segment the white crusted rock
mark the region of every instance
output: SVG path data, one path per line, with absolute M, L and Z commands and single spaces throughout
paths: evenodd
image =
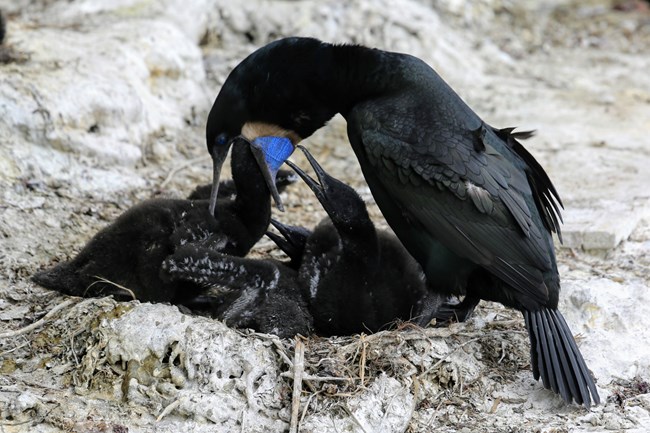
M 13 38 L 23 49 L 31 54 L 31 59 L 27 64 L 9 66 L 13 71 L 0 85 L 0 89 L 4 102 L 0 107 L 0 122 L 19 131 L 25 141 L 77 154 L 95 156 L 114 162 L 133 164 L 142 158 L 142 145 L 156 134 L 186 127 L 185 117 L 190 116 L 192 109 L 205 110 L 209 103 L 203 93 L 203 73 L 200 50 L 174 26 L 163 22 L 138 20 L 109 24 L 91 33 L 57 29 L 22 29 L 15 32 Z

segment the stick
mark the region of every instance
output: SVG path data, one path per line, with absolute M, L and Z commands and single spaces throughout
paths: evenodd
M 364 433 L 368 433 L 367 431 L 356 416 L 349 408 L 344 402 L 343 404 L 339 405 L 352 419 L 359 427 Z
M 302 423 L 305 417 L 309 406 L 313 398 L 314 397 L 319 394 L 321 393 L 321 391 L 317 391 L 317 392 L 312 393 L 309 397 L 304 408 L 300 419 L 300 423 Z
M 23 328 L 11 331 L 8 331 L 4 333 L 0 333 L 0 338 L 8 338 L 18 336 L 29 332 L 41 326 L 56 313 L 61 310 L 72 304 L 76 300 L 69 299 L 51 309 L 47 314 L 37 321 Z
M 180 399 L 177 399 L 163 409 L 163 410 L 156 419 L 156 422 L 160 422 L 163 418 L 177 408 L 180 404 Z
M 270 341 L 276 346 L 276 351 L 285 363 L 293 369 L 293 362 L 288 357 L 285 352 L 285 348 L 279 338 L 275 336 L 267 334 L 255 332 L 251 334 Z
M 344 382 L 352 381 L 354 379 L 351 377 L 346 377 L 324 376 L 318 376 L 308 375 L 302 374 L 302 381 L 305 382 L 311 381 L 316 382 L 341 381 Z M 279 375 L 282 377 L 295 377 L 291 372 L 284 372 Z
M 302 389 L 302 378 L 304 370 L 304 343 L 297 338 L 295 348 L 295 352 L 293 365 L 294 375 L 292 401 L 292 409 L 289 433 L 296 433 L 298 432 L 300 400 Z
M 359 366 L 360 371 L 359 378 L 360 376 L 361 387 L 365 386 L 364 385 L 365 377 L 366 354 L 366 350 L 367 344 L 365 340 L 365 335 L 361 334 L 360 338 L 362 346 L 362 349 L 360 363 L 360 368 Z
M 112 285 L 116 287 L 125 291 L 131 295 L 133 300 L 137 300 L 135 293 L 131 290 L 119 284 L 118 284 L 100 276 L 94 275 L 92 276 L 98 280 L 96 281 L 95 281 L 89 285 L 86 289 L 84 293 L 84 297 L 85 296 L 89 289 L 96 284 L 103 282 L 104 283 Z

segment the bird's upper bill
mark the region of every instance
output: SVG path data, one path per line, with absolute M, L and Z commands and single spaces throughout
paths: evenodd
M 250 141 L 242 136 L 235 138 L 247 141 L 262 173 L 268 188 L 278 208 L 284 212 L 284 208 L 279 193 L 276 186 L 276 177 L 279 169 L 286 160 L 293 152 L 295 147 L 291 139 L 284 137 L 266 136 L 262 137 L 258 137 Z M 210 214 L 215 215 L 216 202 L 221 168 L 225 160 L 229 146 L 215 146 L 212 148 L 213 170 L 213 180 L 212 191 L 210 199 Z

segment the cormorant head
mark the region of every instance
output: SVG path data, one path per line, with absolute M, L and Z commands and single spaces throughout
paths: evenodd
M 301 266 L 305 248 L 308 238 L 311 236 L 312 232 L 304 227 L 298 226 L 285 225 L 277 220 L 271 218 L 270 223 L 281 233 L 279 235 L 267 230 L 266 235 L 291 259 L 287 265 L 297 271 Z
M 322 66 L 330 57 L 329 45 L 312 38 L 286 38 L 271 43 L 255 51 L 234 68 L 226 80 L 212 107 L 207 121 L 206 136 L 208 150 L 213 160 L 213 185 L 210 203 L 211 214 L 214 210 L 221 168 L 231 144 L 236 137 L 243 137 L 252 143 L 257 139 L 265 137 L 276 137 L 289 139 L 294 146 L 325 124 L 336 112 L 328 101 L 328 89 L 322 85 L 328 81 L 322 75 L 329 69 Z M 278 201 L 275 185 L 268 185 L 271 190 Z
M 285 161 L 305 182 L 313 192 L 338 230 L 343 230 L 349 232 L 370 229 L 374 230 L 374 226 L 371 221 L 364 202 L 354 189 L 325 172 L 309 152 L 302 146 L 297 146 L 302 150 L 316 174 L 318 181 L 312 178 L 290 161 Z

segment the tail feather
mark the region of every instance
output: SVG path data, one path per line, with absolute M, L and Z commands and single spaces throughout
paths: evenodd
M 543 314 L 536 316 L 539 335 L 542 341 L 542 352 L 545 359 L 546 366 L 546 370 L 548 374 L 548 380 L 551 388 L 555 393 L 559 393 L 558 378 L 557 376 L 561 373 L 557 367 L 557 363 L 555 362 L 557 359 L 556 346 L 550 338 L 550 333 L 546 319 Z
M 573 395 L 578 395 L 578 385 L 574 379 L 576 379 L 565 373 L 571 369 L 571 353 L 566 351 L 566 344 L 562 344 L 561 350 L 558 351 L 560 365 L 557 365 L 556 370 L 562 372 L 561 379 L 559 382 L 561 395 L 565 401 L 569 401 Z M 563 343 L 560 333 L 552 317 L 552 311 L 544 310 L 544 314 L 547 319 L 546 323 L 548 324 L 553 340 L 557 342 Z M 577 403 L 582 404 L 582 401 L 576 401 Z
M 564 334 L 566 343 L 564 344 L 575 353 L 575 360 L 577 363 L 580 370 L 584 373 L 581 377 L 588 388 L 596 405 L 600 404 L 600 398 L 595 383 L 577 346 L 572 336 L 569 328 L 564 318 L 558 310 L 551 310 L 555 317 L 555 322 L 560 324 L 560 328 Z M 588 408 L 589 400 L 589 395 L 585 389 L 584 394 L 586 395 L 585 402 Z
M 530 351 L 531 365 L 533 376 L 535 380 L 540 380 L 540 371 L 537 354 L 540 351 L 537 340 L 536 335 L 532 330 L 533 328 L 532 319 L 532 315 L 527 311 L 523 311 L 525 322 L 526 327 L 529 333 L 530 345 Z
M 32 281 L 45 288 L 58 291 L 67 294 L 81 296 L 78 292 L 79 278 L 67 261 L 48 269 L 43 270 L 38 272 L 31 277 Z
M 524 316 L 529 334 L 531 347 L 531 364 L 535 379 L 541 378 L 545 388 L 550 389 L 559 394 L 568 403 L 574 401 L 589 408 L 592 403 L 599 404 L 600 400 L 594 381 L 574 340 L 570 330 L 560 312 L 555 309 L 544 308 L 536 311 L 523 311 Z
M 532 329 L 535 336 L 536 346 L 536 350 L 534 354 L 534 359 L 537 361 L 539 374 L 541 375 L 543 384 L 546 389 L 551 389 L 551 378 L 553 377 L 553 373 L 550 367 L 549 350 L 540 318 L 537 314 L 533 313 L 531 317 L 532 328 L 528 331 L 530 336 Z
M 554 324 L 552 319 L 550 317 L 547 309 L 541 311 L 543 330 L 549 347 L 555 347 L 556 350 L 549 350 L 549 354 L 551 359 L 551 368 L 554 373 L 551 382 L 555 387 L 552 386 L 553 391 L 560 394 L 565 401 L 572 399 L 568 393 L 567 374 L 567 370 L 560 360 L 565 352 L 564 347 L 560 345 L 561 341 L 557 337 L 552 330 Z
M 575 346 L 575 342 L 570 332 L 567 332 L 568 328 L 564 329 L 565 323 L 564 326 L 560 326 L 561 336 L 561 342 L 568 352 L 570 364 L 573 371 L 580 371 L 581 367 L 578 362 L 577 358 L 581 359 L 579 351 L 577 356 L 573 352 L 573 347 L 577 352 L 577 347 Z M 583 375 L 574 375 L 574 379 L 577 383 L 578 389 L 574 396 L 576 403 L 581 404 L 585 404 L 588 408 L 590 403 L 589 393 L 586 380 Z M 557 318 L 555 318 L 553 322 L 557 322 Z

